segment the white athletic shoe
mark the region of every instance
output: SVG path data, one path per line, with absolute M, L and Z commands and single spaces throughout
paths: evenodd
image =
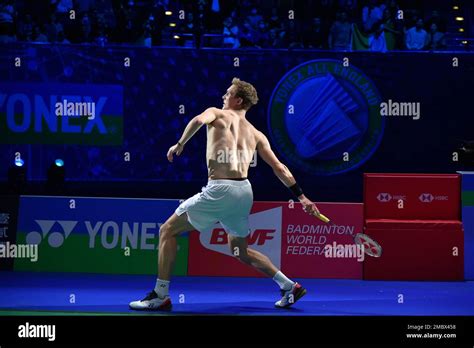
M 171 310 L 172 306 L 171 300 L 169 296 L 162 298 L 158 297 L 157 293 L 154 290 L 148 294 L 145 298 L 139 301 L 134 301 L 129 303 L 129 308 L 134 310 L 151 311 L 167 311 Z
M 283 290 L 283 289 L 280 290 L 282 297 L 279 301 L 275 302 L 275 306 L 279 308 L 285 308 L 289 307 L 306 294 L 306 289 L 301 286 L 300 284 L 295 282 L 291 288 L 287 290 Z

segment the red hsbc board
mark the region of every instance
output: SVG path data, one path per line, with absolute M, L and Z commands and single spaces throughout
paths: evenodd
M 460 192 L 461 186 L 459 174 L 412 174 L 364 173 L 364 191 L 365 219 L 394 219 L 409 220 L 413 219 L 424 220 L 460 220 L 461 207 L 460 202 Z
M 335 243 L 339 245 L 353 245 L 353 239 L 352 235 L 362 231 L 363 221 L 363 204 L 357 203 L 317 203 L 318 209 L 336 223 L 336 226 L 330 226 L 304 212 L 300 203 L 278 202 L 254 202 L 249 219 L 251 231 L 248 241 L 249 247 L 261 252 L 269 257 L 275 265 L 289 277 L 362 279 L 362 262 L 354 257 L 326 257 L 324 250 L 325 245 Z M 201 233 L 194 231 L 190 233 L 188 275 L 195 276 L 220 276 L 263 277 L 259 272 L 240 262 L 232 254 L 227 242 L 227 236 L 220 224 L 216 224 L 212 231 L 208 233 Z
M 382 258 L 368 258 L 364 264 L 364 279 L 369 280 L 424 280 L 433 281 L 464 280 L 464 235 L 461 221 L 432 220 L 400 220 L 378 219 L 366 221 L 366 233 L 379 242 L 383 247 Z

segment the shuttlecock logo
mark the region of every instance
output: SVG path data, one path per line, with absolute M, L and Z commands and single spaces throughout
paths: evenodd
M 380 95 L 371 81 L 359 70 L 351 66 L 344 67 L 339 60 L 314 60 L 302 64 L 287 73 L 275 88 L 269 107 L 269 120 L 270 136 L 276 148 L 290 163 L 314 175 L 329 175 L 345 172 L 358 167 L 372 156 L 383 135 L 384 120 L 380 115 Z
M 345 144 L 353 143 L 359 137 L 361 132 L 352 120 L 349 115 L 359 109 L 359 105 L 355 101 L 345 90 L 339 82 L 330 74 L 320 78 L 322 86 L 314 92 L 311 104 L 306 105 L 306 108 L 294 116 L 292 122 L 287 124 L 290 136 L 295 144 L 298 154 L 304 158 L 310 158 L 316 156 L 326 156 L 339 150 L 344 150 Z

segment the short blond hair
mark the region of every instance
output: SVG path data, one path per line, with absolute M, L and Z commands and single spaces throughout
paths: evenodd
M 232 85 L 236 85 L 236 91 L 235 96 L 243 99 L 243 103 L 242 101 L 242 106 L 245 110 L 249 110 L 252 106 L 257 104 L 258 100 L 257 92 L 253 85 L 247 82 L 243 81 L 238 78 L 233 78 Z

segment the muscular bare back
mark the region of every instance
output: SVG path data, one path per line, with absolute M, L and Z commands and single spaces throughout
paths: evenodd
M 272 168 L 274 173 L 287 188 L 295 187 L 296 181 L 291 172 L 275 155 L 266 136 L 255 128 L 246 118 L 246 111 L 257 102 L 255 89 L 247 83 L 234 78 L 231 85 L 222 97 L 223 101 L 222 110 L 215 107 L 208 108 L 189 122 L 177 144 L 170 147 L 167 153 L 168 160 L 173 163 L 173 154 L 180 155 L 189 139 L 203 126 L 207 125 L 207 137 L 206 156 L 209 180 L 224 179 L 247 178 L 249 166 L 256 160 L 256 152 Z M 298 190 L 296 189 L 292 192 L 297 195 L 305 210 L 309 213 L 319 212 L 316 206 Z M 247 95 L 244 101 L 237 87 L 238 83 L 247 84 L 246 90 Z
M 236 178 L 246 178 L 250 164 L 254 158 L 256 148 L 258 141 L 258 131 L 245 117 L 245 111 L 227 110 L 223 110 L 215 109 L 216 115 L 216 119 L 211 123 L 207 125 L 207 137 L 206 158 L 209 179 Z

